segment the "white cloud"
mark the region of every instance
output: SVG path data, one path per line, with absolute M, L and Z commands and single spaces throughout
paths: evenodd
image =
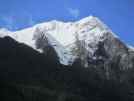
M 79 9 L 75 8 L 69 8 L 67 9 L 71 16 L 74 16 L 72 17 L 77 18 L 80 14 L 80 13 Z

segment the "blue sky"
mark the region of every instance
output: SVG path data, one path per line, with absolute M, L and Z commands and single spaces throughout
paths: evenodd
M 5 27 L 11 30 L 17 30 L 32 26 L 33 25 L 37 23 L 38 23 L 55 19 L 57 20 L 66 21 L 75 21 L 87 16 L 91 15 L 99 17 L 102 21 L 108 25 L 122 40 L 129 44 L 134 46 L 134 0 L 0 0 L 0 27 Z

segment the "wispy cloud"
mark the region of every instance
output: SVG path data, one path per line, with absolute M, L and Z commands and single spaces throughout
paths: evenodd
M 5 27 L 11 30 L 13 29 L 14 24 L 14 20 L 13 16 L 3 16 L 2 19 L 5 23 Z
M 36 22 L 33 18 L 33 16 L 29 14 L 27 18 L 28 22 L 28 25 L 32 26 L 36 24 Z
M 4 27 L 5 27 L 10 30 L 17 30 L 24 27 L 31 26 L 35 25 L 36 23 L 36 22 L 31 14 L 26 12 L 27 13 L 24 12 L 20 14 L 18 12 L 18 15 L 14 16 L 13 14 L 7 15 L 3 15 L 5 16 L 1 17 L 1 19 L 4 23 Z
M 71 16 L 75 18 L 79 17 L 80 13 L 79 9 L 75 8 L 69 8 L 67 9 Z

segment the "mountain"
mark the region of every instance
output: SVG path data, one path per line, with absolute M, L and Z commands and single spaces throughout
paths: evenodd
M 43 101 L 41 100 L 50 101 L 91 101 L 111 101 L 115 100 L 122 101 L 134 101 L 134 77 L 133 73 L 134 69 L 134 50 L 132 46 L 128 46 L 119 39 L 104 23 L 100 21 L 97 17 L 89 16 L 79 21 L 73 22 L 63 22 L 55 20 L 35 25 L 35 26 L 18 31 L 13 32 L 6 29 L 0 29 L 0 62 L 0 91 L 1 95 L 0 99 L 5 99 L 2 101 Z
M 35 25 L 35 26 L 18 31 L 12 32 L 5 29 L 0 30 L 1 34 L 0 35 L 1 37 L 8 36 L 16 40 L 17 42 L 26 44 L 27 45 L 40 52 L 40 53 L 44 53 L 48 54 L 47 52 L 47 48 L 45 48 L 49 46 L 53 47 L 58 57 L 61 64 L 66 65 L 72 65 L 75 61 L 79 59 L 81 60 L 81 64 L 85 67 L 91 67 L 89 66 L 96 67 L 97 65 L 101 65 L 102 69 L 104 66 L 104 69 L 105 73 L 108 78 L 111 74 L 113 78 L 115 68 L 114 68 L 108 65 L 113 65 L 114 63 L 118 61 L 119 68 L 116 68 L 120 70 L 118 71 L 124 70 L 128 70 L 129 68 L 133 68 L 133 59 L 134 53 L 133 49 L 123 43 L 104 23 L 100 21 L 97 17 L 90 16 L 85 18 L 84 18 L 79 21 L 73 22 L 65 22 L 57 21 L 55 20 Z
M 60 59 L 60 62 L 65 65 L 68 65 L 73 63 L 74 61 L 81 53 L 75 52 L 75 50 L 81 50 L 76 48 L 84 47 L 86 52 L 86 49 L 90 56 L 92 58 L 94 53 L 96 50 L 98 46 L 97 45 L 99 42 L 110 38 L 110 37 L 114 37 L 115 39 L 115 36 L 99 19 L 95 17 L 90 16 L 88 17 L 83 19 L 79 21 L 73 22 L 67 22 L 67 23 L 59 21 L 52 21 L 36 25 L 30 28 L 25 29 L 20 31 L 12 32 L 4 30 L 2 34 L 0 35 L 3 37 L 5 32 L 5 36 L 9 36 L 19 42 L 24 43 L 41 52 L 43 50 L 42 48 L 46 46 L 47 43 L 48 43 L 53 47 L 54 47 Z M 39 39 L 43 41 L 39 42 L 38 41 Z M 78 45 L 79 41 L 81 45 L 81 46 Z M 49 41 L 47 42 L 46 42 L 46 38 Z M 85 44 L 84 46 L 82 45 Z M 85 65 L 87 64 L 86 62 Z M 41 43 L 41 47 L 40 45 Z

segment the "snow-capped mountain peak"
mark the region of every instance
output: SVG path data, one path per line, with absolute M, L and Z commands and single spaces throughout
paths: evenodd
M 95 59 L 98 58 L 94 56 L 94 55 L 98 48 L 98 44 L 101 42 L 103 42 L 108 39 L 109 40 L 115 40 L 113 39 L 118 37 L 103 23 L 96 17 L 91 16 L 84 18 L 79 21 L 71 22 L 65 22 L 57 21 L 55 20 L 39 24 L 36 25 L 30 28 L 28 28 L 18 31 L 12 32 L 4 29 L 0 30 L 0 37 L 9 36 L 11 37 L 19 42 L 24 43 L 39 51 L 39 52 L 43 52 L 44 46 L 45 48 L 47 44 L 51 45 L 55 50 L 57 53 L 60 59 L 60 62 L 65 65 L 68 65 L 74 62 L 75 59 L 78 58 L 84 59 L 87 57 Z M 82 47 L 82 51 L 81 49 Z

